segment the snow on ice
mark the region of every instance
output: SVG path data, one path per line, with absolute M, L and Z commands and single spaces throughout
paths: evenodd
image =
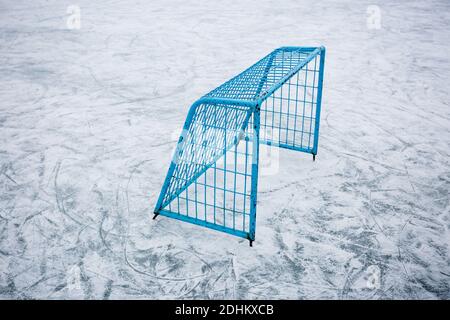
M 119 298 L 344 299 L 448 299 L 450 295 L 449 229 L 450 151 L 450 60 L 449 47 L 450 3 L 444 0 L 418 1 L 179 1 L 41 1 L 0 1 L 0 297 L 4 299 L 31 298 L 115 299 Z M 251 249 L 246 240 L 162 217 L 152 222 L 151 215 L 181 127 L 190 103 L 279 46 L 327 46 L 320 141 L 317 160 L 313 162 L 310 155 L 280 149 L 278 172 L 260 176 L 256 241 Z

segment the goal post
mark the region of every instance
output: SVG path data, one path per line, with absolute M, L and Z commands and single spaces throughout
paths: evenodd
M 196 101 L 190 108 L 173 156 L 154 211 L 155 217 L 161 215 L 206 227 L 248 239 L 251 245 L 255 238 L 260 143 L 291 149 L 312 154 L 314 159 L 317 153 L 325 51 L 325 47 L 283 47 L 275 50 L 246 70 Z

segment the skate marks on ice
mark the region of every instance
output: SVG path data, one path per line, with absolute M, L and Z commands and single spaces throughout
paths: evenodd
M 0 298 L 75 298 L 79 299 L 152 298 L 222 298 L 251 299 L 274 298 L 338 298 L 449 298 L 450 188 L 449 163 L 450 131 L 449 96 L 442 84 L 450 80 L 448 57 L 448 4 L 444 1 L 381 4 L 382 20 L 381 30 L 366 29 L 366 4 L 345 3 L 287 2 L 275 12 L 271 2 L 185 4 L 175 0 L 171 3 L 132 4 L 80 2 L 82 24 L 80 30 L 66 29 L 66 8 L 55 2 L 30 6 L 18 1 L 3 6 L 0 15 L 0 191 Z M 280 45 L 324 45 L 328 48 L 319 153 L 315 163 L 306 155 L 281 149 L 279 173 L 260 178 L 256 242 L 251 250 L 245 240 L 162 217 L 150 220 L 176 140 L 175 132 L 181 128 L 187 109 L 195 99 Z

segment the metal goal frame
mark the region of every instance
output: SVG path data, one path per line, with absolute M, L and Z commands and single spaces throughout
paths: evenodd
M 275 50 L 241 73 L 194 102 L 190 108 L 174 153 L 154 211 L 154 219 L 160 215 L 191 223 L 248 239 L 251 247 L 255 239 L 259 159 L 259 149 L 260 143 L 313 154 L 313 161 L 317 155 L 320 121 L 325 55 L 325 47 L 282 47 Z

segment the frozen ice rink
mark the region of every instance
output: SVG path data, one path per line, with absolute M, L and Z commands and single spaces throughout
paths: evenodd
M 450 299 L 450 90 L 450 3 L 446 1 L 184 1 L 44 1 L 0 0 L 0 299 L 36 298 L 55 299 L 181 298 L 286 299 Z M 252 249 L 246 240 L 163 217 L 151 221 L 152 213 L 188 108 L 198 98 L 280 46 L 312 46 L 324 45 L 327 49 L 318 157 L 313 163 L 311 155 L 280 149 L 278 157 L 261 154 L 276 169 L 260 176 L 256 240 Z M 72 18 L 79 12 L 80 24 Z

